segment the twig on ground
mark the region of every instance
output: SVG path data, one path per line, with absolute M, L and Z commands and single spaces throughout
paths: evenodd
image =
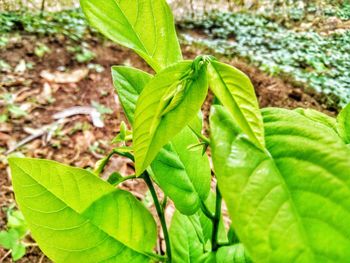
M 10 250 L 0 259 L 0 263 L 4 262 L 4 261 L 12 252 L 12 250 Z

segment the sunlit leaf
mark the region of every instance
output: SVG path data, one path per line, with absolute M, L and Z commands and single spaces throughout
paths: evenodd
M 338 119 L 338 130 L 340 134 L 344 141 L 348 144 L 350 144 L 350 104 L 348 104 L 340 113 L 338 116 L 337 121 Z
M 134 133 L 133 133 L 136 168 L 136 174 L 139 175 L 149 166 L 156 156 L 161 148 L 172 139 L 196 117 L 206 97 L 208 88 L 206 78 L 205 68 L 203 66 L 197 73 L 196 81 L 192 80 L 193 74 L 192 62 L 187 61 L 181 62 L 173 66 L 168 68 L 157 75 L 153 79 L 147 83 L 140 96 L 137 102 L 135 114 Z M 169 98 L 169 94 L 172 94 L 179 86 L 184 86 L 185 92 L 182 100 L 177 102 L 175 106 L 172 103 L 175 96 Z M 173 107 L 169 112 L 169 107 Z
M 265 146 L 264 137 L 264 129 L 261 115 L 253 86 L 249 78 L 243 73 L 234 67 L 215 61 L 211 61 L 208 66 L 209 84 L 211 89 L 224 106 L 225 106 L 232 115 L 236 122 L 246 135 L 248 135 L 252 142 L 261 147 Z
M 132 1 L 124 0 L 81 0 L 80 2 L 83 10 L 89 22 L 89 24 L 96 28 L 103 34 L 117 43 L 132 49 L 145 59 L 150 66 L 156 71 L 163 69 L 182 59 L 181 50 L 177 38 L 175 29 L 173 16 L 169 7 L 165 0 L 136 0 Z
M 88 171 L 59 164 L 53 161 L 17 158 L 11 158 L 9 161 L 13 178 L 13 183 L 16 195 L 16 200 L 25 217 L 34 238 L 44 253 L 56 262 L 133 262 L 150 262 L 148 254 L 152 252 L 157 238 L 155 221 L 149 212 L 137 199 L 127 192 L 115 189 L 110 185 Z
M 176 208 L 185 214 L 192 214 L 197 211 L 200 207 L 201 200 L 206 200 L 210 189 L 210 184 L 211 172 L 207 155 L 202 155 L 201 151 L 192 151 L 186 148 L 190 145 L 199 143 L 197 139 L 189 127 L 185 127 L 171 142 L 164 146 L 151 164 L 153 177 L 165 193 L 168 196 L 174 201 Z M 146 84 L 151 80 L 152 76 L 139 70 L 128 67 L 112 67 L 112 73 L 114 82 L 119 98 L 130 123 L 134 124 L 134 114 L 138 97 Z M 191 128 L 200 132 L 202 128 L 202 124 L 199 118 L 195 118 L 191 123 Z
M 350 256 L 349 248 L 350 244 L 350 179 L 349 175 L 350 167 L 349 152 L 343 141 L 325 125 L 314 121 L 295 112 L 281 109 L 267 109 L 263 111 L 266 136 L 266 145 L 269 153 L 258 148 L 244 136 L 232 117 L 223 107 L 214 107 L 211 117 L 212 150 L 214 166 L 221 192 L 227 204 L 234 228 L 240 240 L 246 247 L 254 262 L 283 262 L 287 263 L 302 262 L 308 263 L 325 262 L 346 262 Z

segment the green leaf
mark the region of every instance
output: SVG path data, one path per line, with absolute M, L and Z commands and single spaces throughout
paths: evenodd
M 81 6 L 90 24 L 107 37 L 119 44 L 134 50 L 137 53 L 157 72 L 181 60 L 182 58 L 180 46 L 176 34 L 173 17 L 170 9 L 165 0 L 145 0 L 141 1 L 115 0 L 80 0 Z
M 244 244 L 237 244 L 235 245 L 222 247 L 217 251 L 216 256 L 216 263 L 252 263 L 243 245 Z
M 211 248 L 210 244 L 208 247 L 208 242 L 210 243 L 211 237 L 211 229 L 210 227 L 210 236 L 206 237 L 206 232 L 209 231 L 207 227 L 207 222 L 212 225 L 212 222 L 208 218 L 204 221 L 204 215 L 200 210 L 195 214 L 190 216 L 186 216 L 176 211 L 173 217 L 169 233 L 171 240 L 173 256 L 173 262 L 179 262 L 198 263 L 202 262 L 211 263 L 241 263 L 250 262 L 243 245 L 239 244 L 220 248 L 216 253 L 210 252 Z M 225 234 L 224 228 L 223 230 L 222 234 Z M 220 240 L 221 243 L 226 241 Z
M 27 225 L 25 221 L 24 217 L 21 211 L 10 209 L 9 209 L 7 213 L 7 225 L 9 229 L 16 229 L 16 230 L 21 238 L 22 237 L 26 235 L 28 231 Z
M 340 113 L 338 116 L 337 120 L 338 122 L 338 131 L 340 135 L 343 139 L 345 143 L 350 144 L 350 104 L 348 104 Z
M 295 110 L 295 111 L 304 116 L 314 121 L 322 124 L 328 127 L 337 133 L 337 121 L 336 119 L 318 111 L 311 109 L 307 109 L 299 108 Z
M 156 181 L 161 187 L 165 194 L 169 196 L 174 201 L 176 208 L 184 214 L 190 215 L 194 213 L 200 208 L 201 200 L 206 200 L 210 190 L 211 172 L 209 162 L 207 155 L 202 155 L 201 149 L 194 151 L 190 151 L 187 147 L 195 142 L 199 143 L 196 137 L 190 129 L 191 128 L 186 127 L 168 144 L 160 150 L 160 152 L 152 163 L 151 166 Z
M 16 261 L 20 259 L 24 256 L 26 252 L 26 248 L 24 244 L 20 243 L 16 243 L 14 247 L 12 249 L 11 255 L 13 260 Z
M 234 228 L 240 240 L 246 247 L 253 261 L 260 262 L 308 263 L 325 262 L 346 262 L 350 257 L 350 186 L 350 179 L 349 175 L 350 167 L 349 152 L 343 141 L 326 126 L 315 122 L 293 111 L 278 109 L 267 109 L 263 111 L 265 125 L 267 153 L 258 148 L 244 137 L 230 114 L 221 107 L 215 107 L 211 115 L 212 155 L 220 189 L 227 204 Z
M 151 258 L 147 254 L 151 253 L 156 243 L 157 236 L 156 231 L 156 225 L 152 216 L 142 204 L 128 192 L 115 189 L 107 183 L 88 171 L 59 164 L 54 161 L 17 158 L 11 158 L 9 161 L 13 178 L 16 200 L 25 217 L 34 238 L 46 255 L 56 262 L 142 262 L 149 262 Z
M 107 181 L 112 185 L 116 185 L 120 183 L 123 179 L 124 178 L 121 174 L 117 172 L 114 172 L 109 176 Z
M 172 139 L 185 127 L 186 127 L 197 114 L 206 98 L 208 88 L 206 78 L 205 68 L 201 67 L 198 71 L 194 71 L 192 62 L 181 62 L 164 70 L 147 83 L 141 94 L 136 106 L 134 129 L 134 147 L 136 167 L 136 174 L 139 175 L 150 165 L 162 147 Z M 177 97 L 179 93 L 184 93 L 181 100 L 177 101 Z M 197 79 L 193 80 L 194 75 Z
M 163 147 L 151 165 L 153 173 L 152 174 L 157 183 L 167 195 L 174 201 L 176 208 L 185 214 L 193 214 L 199 209 L 201 200 L 206 200 L 210 189 L 211 170 L 210 169 L 208 157 L 202 155 L 201 151 L 191 151 L 186 148 L 192 144 L 198 143 L 197 138 L 187 126 L 169 143 Z M 151 80 L 152 76 L 139 70 L 127 67 L 113 67 L 112 72 L 114 83 L 122 105 L 130 123 L 134 124 L 134 114 L 137 100 L 144 87 Z M 201 118 L 195 118 L 191 123 L 191 127 L 200 132 L 202 128 Z
M 146 85 L 151 79 L 152 75 L 137 69 L 129 67 L 119 66 L 113 66 L 112 69 L 112 74 L 114 86 L 117 92 L 120 102 L 129 121 L 132 126 L 134 122 L 134 115 L 136 107 L 136 103 L 143 89 Z
M 15 229 L 9 229 L 9 231 L 0 231 L 0 246 L 6 249 L 12 249 L 20 238 L 20 236 L 17 230 Z
M 207 256 L 204 247 L 205 244 L 201 243 L 201 238 L 203 241 L 203 235 L 198 237 L 198 233 L 200 235 L 196 229 L 201 229 L 199 218 L 198 216 L 193 220 L 177 211 L 176 211 L 172 219 L 171 226 L 169 231 L 172 250 L 173 258 L 173 262 L 194 263 L 199 263 L 204 262 Z
M 211 61 L 208 65 L 209 85 L 214 94 L 229 111 L 232 115 L 236 122 L 243 131 L 250 139 L 253 142 L 259 147 L 263 148 L 265 144 L 264 139 L 264 129 L 261 115 L 253 86 L 249 78 L 244 73 L 233 67 L 216 61 Z

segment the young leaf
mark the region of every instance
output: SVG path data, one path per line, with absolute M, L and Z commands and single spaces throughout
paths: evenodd
M 350 104 L 348 104 L 340 113 L 338 116 L 337 120 L 338 122 L 338 131 L 341 136 L 346 144 L 350 144 Z
M 26 248 L 24 244 L 20 243 L 16 243 L 14 247 L 13 246 L 11 255 L 13 260 L 16 261 L 20 259 L 24 256 L 26 252 Z
M 233 225 L 239 239 L 246 247 L 254 262 L 282 262 L 286 263 L 299 262 L 311 263 L 322 262 L 346 262 L 350 256 L 349 248 L 350 244 L 350 181 L 349 177 L 350 165 L 349 152 L 343 141 L 326 126 L 315 122 L 295 112 L 281 109 L 268 109 L 263 111 L 266 136 L 266 144 L 269 154 L 261 150 L 241 135 L 241 131 L 230 114 L 221 107 L 215 107 L 211 116 L 211 136 L 213 160 L 220 189 L 228 207 L 230 215 L 233 219 Z
M 199 240 L 203 240 L 203 236 L 195 229 L 201 229 L 200 222 L 197 215 L 196 220 L 191 220 L 186 216 L 176 211 L 172 219 L 171 226 L 169 231 L 172 249 L 173 257 L 173 262 L 194 263 L 198 263 L 205 262 L 208 255 L 204 248 L 205 244 L 204 244 Z
M 146 85 L 151 79 L 152 75 L 140 70 L 131 67 L 119 66 L 113 66 L 112 69 L 112 74 L 113 82 L 119 98 L 120 102 L 129 121 L 132 126 L 134 122 L 134 116 L 136 107 L 136 103 L 143 89 Z
M 167 195 L 174 201 L 176 208 L 182 212 L 183 214 L 190 215 L 194 213 L 200 208 L 201 202 L 207 199 L 210 190 L 211 172 L 209 162 L 207 155 L 202 155 L 201 149 L 194 151 L 187 150 L 188 145 L 198 141 L 196 137 L 190 129 L 191 128 L 186 127 L 177 135 L 173 139 L 170 143 L 163 147 L 152 163 L 151 166 L 156 181 Z
M 263 123 L 258 103 L 252 83 L 245 74 L 233 67 L 216 61 L 211 61 L 208 65 L 209 86 L 215 95 L 228 110 L 232 115 L 236 122 L 243 131 L 258 147 L 263 148 L 265 144 L 264 139 L 264 130 Z
M 165 193 L 168 196 L 174 201 L 176 208 L 184 214 L 193 214 L 199 209 L 201 200 L 206 200 L 210 189 L 210 184 L 211 172 L 207 155 L 203 156 L 200 151 L 192 151 L 183 148 L 198 142 L 190 128 L 185 127 L 171 142 L 164 146 L 151 164 L 153 177 Z M 122 105 L 130 123 L 134 124 L 134 114 L 138 98 L 144 87 L 152 79 L 151 75 L 135 69 L 127 67 L 112 67 L 113 80 Z M 202 128 L 201 118 L 195 119 L 191 123 L 191 127 L 199 132 Z
M 81 6 L 90 24 L 107 37 L 119 44 L 134 50 L 137 53 L 157 72 L 181 60 L 182 58 L 180 46 L 176 34 L 173 16 L 170 9 L 165 0 L 147 0 L 139 1 L 117 0 L 80 0 Z
M 156 243 L 156 225 L 152 216 L 142 204 L 129 193 L 121 190 L 117 190 L 93 174 L 85 170 L 70 167 L 46 160 L 24 159 L 13 158 L 9 160 L 12 173 L 16 199 L 27 221 L 33 236 L 45 254 L 49 256 L 55 262 L 104 262 L 108 261 L 129 262 L 149 262 L 150 258 L 146 254 L 151 253 Z
M 139 175 L 147 168 L 154 159 L 162 147 L 181 131 L 196 116 L 202 105 L 206 97 L 208 88 L 206 79 L 205 66 L 204 66 L 194 72 L 192 62 L 186 61 L 177 64 L 168 68 L 157 75 L 149 82 L 146 85 L 137 102 L 134 127 L 134 145 L 136 168 L 136 174 Z M 181 100 L 177 100 L 177 94 L 184 92 Z M 179 91 L 178 86 L 182 86 L 185 88 Z M 197 76 L 195 80 L 192 79 L 195 73 Z M 170 98 L 169 94 L 174 94 Z
M 218 251 L 214 253 L 210 252 L 211 247 L 207 245 L 211 237 L 207 238 L 205 232 L 209 230 L 205 228 L 207 224 L 203 224 L 202 216 L 200 211 L 192 216 L 185 216 L 176 211 L 172 219 L 170 230 L 170 234 L 173 256 L 173 262 L 204 263 L 249 263 L 251 262 L 242 244 L 238 244 L 219 248 Z M 206 220 L 210 221 L 207 217 Z M 225 234 L 224 228 L 223 233 Z
M 216 263 L 252 263 L 251 259 L 250 258 L 247 254 L 247 252 L 243 244 L 234 244 L 236 245 L 222 247 L 217 251 L 216 256 Z

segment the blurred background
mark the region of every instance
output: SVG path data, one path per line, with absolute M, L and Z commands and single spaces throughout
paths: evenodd
M 111 141 L 118 133 L 121 122 L 126 120 L 111 80 L 110 67 L 114 65 L 129 65 L 152 73 L 151 69 L 133 52 L 113 43 L 88 26 L 79 7 L 79 2 L 74 0 L 0 0 L 0 262 L 50 262 L 41 252 L 31 237 L 20 211 L 16 208 L 7 161 L 7 156 L 23 156 L 50 159 L 91 170 L 96 162 L 113 148 Z M 253 82 L 261 107 L 310 108 L 319 110 L 334 117 L 344 105 L 350 102 L 350 1 L 324 0 L 293 1 L 289 0 L 168 0 L 175 15 L 176 25 L 183 52 L 185 58 L 192 59 L 201 54 L 211 54 L 245 72 Z M 153 206 L 143 182 L 127 181 L 121 185 L 130 191 L 153 210 Z M 115 171 L 127 176 L 133 173 L 132 164 L 120 157 L 114 157 L 105 172 L 106 176 Z M 207 116 L 211 99 L 210 95 L 203 108 L 204 115 Z M 166 209 L 168 217 L 172 214 L 173 209 L 171 205 Z

